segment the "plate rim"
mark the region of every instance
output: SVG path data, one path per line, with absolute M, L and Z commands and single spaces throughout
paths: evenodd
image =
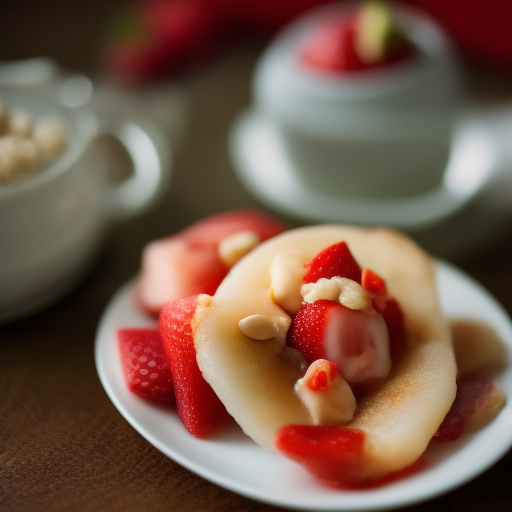
M 293 176 L 291 160 L 287 156 L 279 132 L 278 126 L 268 115 L 254 107 L 249 107 L 238 114 L 231 126 L 228 138 L 228 151 L 233 170 L 243 185 L 256 197 L 271 208 L 304 220 L 319 222 L 339 222 L 363 225 L 385 225 L 399 229 L 413 231 L 437 225 L 469 204 L 475 196 L 484 189 L 494 175 L 498 173 L 501 162 L 498 149 L 482 123 L 475 119 L 462 119 L 457 123 L 454 146 L 464 138 L 464 130 L 478 132 L 494 150 L 494 156 L 487 169 L 481 172 L 477 184 L 466 190 L 462 189 L 455 193 L 444 179 L 440 186 L 431 192 L 409 198 L 383 200 L 361 199 L 331 195 L 318 191 L 313 191 L 298 178 Z M 266 163 L 270 162 L 271 172 L 258 163 L 249 148 L 263 132 L 267 144 Z M 274 187 L 274 183 L 277 178 L 280 187 Z M 288 196 L 283 194 L 283 190 L 287 190 Z M 418 210 L 424 212 L 419 215 Z
M 228 478 L 188 459 L 146 430 L 137 418 L 133 417 L 126 408 L 122 398 L 118 396 L 111 384 L 112 376 L 108 374 L 103 354 L 108 343 L 116 345 L 116 340 L 111 338 L 114 309 L 130 296 L 133 301 L 133 290 L 135 283 L 134 277 L 123 284 L 112 297 L 102 315 L 96 333 L 94 353 L 97 372 L 105 392 L 118 411 L 137 432 L 162 453 L 187 469 L 223 488 L 263 503 L 300 510 L 311 510 L 313 504 L 292 502 L 285 497 L 267 496 L 256 488 L 237 482 L 230 482 Z M 466 471 L 462 478 L 439 482 L 437 487 L 412 496 L 406 493 L 393 500 L 389 496 L 397 485 L 403 488 L 403 481 L 370 491 L 336 491 L 339 500 L 347 502 L 345 504 L 332 499 L 315 506 L 316 510 L 332 511 L 367 510 L 381 510 L 404 507 L 427 501 L 458 488 L 483 473 L 504 456 L 512 446 L 512 429 L 510 429 L 507 440 L 501 444 L 499 449 L 493 449 L 493 454 L 476 470 Z M 436 265 L 436 274 L 438 281 L 448 274 L 471 288 L 490 305 L 508 333 L 505 342 L 510 363 L 512 351 L 512 323 L 506 310 L 484 287 L 470 276 L 451 264 L 437 260 Z M 156 326 L 156 320 L 143 313 L 139 308 L 140 315 L 137 319 L 140 323 L 131 327 Z M 512 408 L 509 400 L 501 414 L 506 416 L 500 424 L 508 421 L 512 426 Z M 508 388 L 512 388 L 512 369 L 510 365 L 505 373 L 508 377 Z M 143 401 L 148 408 L 160 410 L 160 406 Z M 377 496 L 380 501 L 360 499 L 362 496 Z M 326 495 L 332 496 L 332 490 L 322 487 Z M 254 447 L 266 454 L 270 454 L 254 443 Z M 200 444 L 204 441 L 187 436 Z M 165 414 L 169 414 L 169 410 L 161 409 Z M 142 400 L 134 395 L 134 400 Z M 117 328 L 130 326 L 120 325 Z M 406 484 L 411 479 L 405 479 Z M 452 451 L 457 454 L 458 449 Z M 490 425 L 495 424 L 495 419 Z

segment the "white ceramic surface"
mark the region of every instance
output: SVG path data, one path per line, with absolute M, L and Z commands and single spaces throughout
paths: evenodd
M 418 230 L 442 221 L 467 205 L 498 170 L 501 156 L 492 136 L 485 127 L 476 121 L 460 123 L 456 128 L 450 157 L 441 185 L 431 192 L 408 198 L 390 200 L 380 199 L 358 199 L 333 190 L 329 193 L 311 189 L 294 171 L 294 163 L 281 137 L 281 133 L 272 118 L 258 111 L 249 110 L 238 117 L 232 128 L 229 143 L 229 151 L 234 170 L 247 189 L 270 207 L 297 218 L 311 222 L 340 222 L 367 225 L 382 225 L 409 230 Z
M 21 87 L 11 88 L 1 87 L 0 98 L 7 111 L 15 109 L 26 110 L 35 119 L 49 116 L 59 119 L 64 126 L 69 146 L 60 158 L 44 170 L 19 180 L 0 184 L 0 322 L 11 321 L 39 309 L 63 294 L 84 274 L 100 246 L 107 229 L 113 221 L 125 219 L 140 213 L 154 202 L 166 188 L 170 177 L 170 153 L 164 138 L 157 127 L 143 119 L 115 118 L 81 105 L 77 108 L 67 108 L 55 98 Z M 133 162 L 134 173 L 119 184 L 112 184 L 108 179 L 108 170 L 99 153 L 90 150 L 92 142 L 102 135 L 114 136 L 125 147 Z M 61 92 L 68 92 L 62 99 L 71 97 L 70 82 L 62 82 Z M 58 84 L 54 84 L 48 91 L 59 90 Z
M 507 452 L 512 444 L 512 405 L 510 401 L 496 419 L 482 430 L 457 442 L 442 445 L 427 451 L 426 457 L 431 463 L 427 469 L 411 477 L 380 488 L 362 491 L 339 491 L 327 488 L 316 481 L 299 466 L 279 455 L 263 450 L 234 426 L 211 439 L 203 440 L 191 437 L 184 429 L 175 410 L 150 404 L 130 393 L 125 385 L 117 350 L 116 329 L 123 327 L 151 326 L 156 322 L 139 309 L 134 298 L 134 282 L 129 282 L 118 291 L 106 309 L 97 330 L 95 356 L 98 375 L 108 395 L 121 414 L 141 435 L 162 452 L 193 472 L 225 488 L 260 501 L 297 509 L 341 511 L 356 510 L 379 510 L 408 505 L 427 500 L 451 490 L 467 482 L 488 468 Z M 450 317 L 464 317 L 487 322 L 495 328 L 507 345 L 509 362 L 512 358 L 512 325 L 506 313 L 493 297 L 477 283 L 454 267 L 439 262 L 437 266 L 437 279 L 443 312 Z M 508 398 L 512 397 L 512 368 L 510 364 L 499 380 Z
M 453 120 L 459 97 L 459 70 L 448 40 L 440 28 L 426 15 L 410 7 L 395 5 L 393 9 L 398 22 L 418 49 L 414 58 L 397 63 L 355 72 L 326 72 L 308 68 L 301 60 L 301 54 L 320 26 L 345 17 L 356 9 L 353 3 L 342 2 L 324 5 L 305 14 L 285 28 L 271 43 L 256 66 L 253 81 L 254 107 L 270 117 L 275 122 L 293 165 L 293 173 L 312 190 L 336 193 L 357 198 L 390 199 L 414 196 L 437 188 L 441 183 L 450 149 Z

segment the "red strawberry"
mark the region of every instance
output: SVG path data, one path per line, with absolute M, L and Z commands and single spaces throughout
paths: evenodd
M 369 378 L 386 376 L 389 372 L 391 363 L 389 353 L 388 334 L 385 322 L 381 315 L 358 310 L 349 309 L 337 302 L 328 300 L 318 300 L 311 304 L 306 303 L 301 306 L 288 331 L 287 340 L 288 345 L 300 352 L 309 364 L 318 359 L 326 359 L 337 364 L 344 379 L 351 383 L 359 383 Z
M 472 426 L 480 426 L 486 423 L 496 415 L 503 406 L 505 398 L 491 377 L 487 375 L 479 374 L 462 377 L 457 384 L 457 394 L 451 408 L 441 424 L 433 438 L 434 441 L 450 441 L 458 439 L 466 430 L 472 430 Z
M 370 293 L 372 297 L 372 305 L 377 312 L 382 314 L 388 329 L 390 345 L 390 355 L 393 363 L 397 362 L 403 353 L 406 347 L 406 341 L 403 314 L 400 306 L 396 299 L 389 297 L 385 281 L 379 276 L 369 269 L 364 269 L 362 273 L 362 278 L 361 283 L 364 289 Z
M 361 276 L 361 284 L 364 289 L 369 292 L 372 298 L 372 306 L 378 313 L 382 313 L 385 309 L 387 304 L 388 298 L 387 288 L 384 280 L 370 269 L 363 269 Z
M 424 469 L 427 465 L 426 461 L 421 458 L 409 466 L 380 478 L 369 480 L 363 473 L 365 464 L 363 451 L 365 439 L 365 433 L 357 429 L 342 427 L 331 427 L 311 425 L 287 425 L 279 430 L 276 437 L 276 446 L 280 452 L 303 466 L 310 472 L 331 487 L 347 489 L 373 489 L 410 476 Z
M 159 402 L 174 403 L 174 387 L 173 380 L 167 357 L 163 348 L 161 335 L 158 329 L 148 328 L 132 328 L 130 329 L 120 329 L 117 334 L 123 372 L 128 388 L 134 393 L 142 397 Z
M 365 436 L 363 432 L 356 429 L 307 425 L 287 425 L 278 431 L 276 439 L 276 447 L 280 452 L 304 466 L 314 475 L 332 486 L 341 487 L 347 486 L 360 480 L 359 471 L 362 459 L 362 453 Z
M 285 230 L 285 226 L 272 218 L 258 212 L 242 210 L 217 214 L 196 223 L 174 236 L 152 242 L 145 247 L 142 257 L 141 271 L 137 285 L 137 296 L 140 304 L 146 311 L 157 316 L 164 304 L 171 300 L 203 293 L 213 295 L 229 269 L 221 260 L 218 254 L 219 243 L 225 237 L 241 231 L 254 231 L 261 242 Z
M 188 242 L 193 244 L 206 245 L 212 246 L 216 249 L 220 240 L 225 237 L 240 231 L 253 231 L 257 233 L 261 241 L 263 241 L 276 235 L 287 229 L 285 225 L 270 216 L 258 211 L 248 210 L 236 210 L 219 213 L 210 216 L 192 225 L 180 233 Z
M 387 302 L 386 307 L 382 314 L 388 330 L 389 335 L 390 353 L 391 360 L 394 364 L 398 361 L 405 351 L 407 347 L 407 342 L 406 338 L 403 313 L 398 301 L 394 298 L 390 298 Z
M 361 284 L 361 269 L 353 257 L 346 243 L 343 241 L 330 246 L 323 250 L 314 257 L 310 263 L 306 265 L 308 270 L 304 278 L 304 283 L 313 283 L 317 281 L 321 278 L 325 278 L 329 279 L 336 276 L 349 278 Z
M 287 333 L 287 344 L 302 354 L 308 364 L 318 359 L 327 359 L 324 341 L 327 315 L 330 309 L 338 307 L 334 301 L 320 300 L 310 304 L 303 304 L 300 308 L 293 320 Z
M 168 355 L 175 386 L 175 393 L 178 412 L 185 428 L 195 437 L 203 437 L 222 421 L 226 414 L 225 408 L 204 378 L 197 364 L 191 323 L 198 305 L 199 296 L 193 296 L 169 302 L 162 310 L 160 317 L 160 326 L 162 334 L 164 347 Z

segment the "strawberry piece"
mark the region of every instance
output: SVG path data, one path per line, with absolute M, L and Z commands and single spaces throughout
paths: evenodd
M 393 364 L 396 364 L 404 353 L 407 347 L 407 343 L 404 322 L 404 316 L 401 308 L 398 302 L 395 298 L 390 298 L 387 302 L 386 307 L 382 313 L 385 322 L 388 330 L 389 337 L 390 357 Z
M 361 284 L 361 269 L 353 257 L 345 241 L 343 241 L 332 245 L 323 250 L 314 257 L 310 263 L 306 265 L 307 272 L 304 278 L 304 283 L 313 283 L 317 281 L 321 278 L 329 279 L 336 276 L 351 279 Z
M 160 317 L 160 326 L 162 334 L 164 348 L 169 357 L 171 369 L 174 381 L 177 409 L 183 424 L 191 435 L 197 437 L 204 437 L 215 427 L 219 425 L 227 414 L 224 407 L 210 386 L 204 379 L 197 363 L 191 323 L 198 305 L 198 295 L 169 302 L 162 310 Z
M 387 289 L 385 281 L 379 276 L 370 269 L 363 269 L 361 276 L 361 284 L 364 289 L 373 294 L 380 297 L 387 297 Z
M 369 269 L 363 269 L 362 274 L 361 283 L 364 289 L 370 293 L 372 297 L 372 305 L 375 310 L 382 315 L 386 323 L 388 329 L 390 345 L 390 354 L 392 362 L 396 363 L 406 349 L 406 342 L 403 313 L 397 299 L 389 297 L 385 281 L 379 276 Z
M 354 24 L 342 20 L 338 22 L 333 22 L 322 27 L 316 32 L 301 56 L 301 60 L 307 67 L 322 71 L 333 72 L 361 70 L 371 66 L 362 62 L 357 53 L 354 44 L 356 31 Z
M 326 318 L 330 309 L 336 307 L 335 301 L 319 300 L 311 304 L 303 304 L 294 318 L 287 333 L 287 344 L 302 354 L 308 364 L 319 359 L 327 359 L 324 342 L 326 326 Z
M 225 237 L 240 231 L 254 231 L 259 237 L 261 241 L 268 239 L 286 230 L 287 226 L 270 216 L 257 211 L 249 210 L 234 210 L 220 213 L 210 216 L 192 225 L 180 233 L 188 242 L 195 245 L 205 245 L 212 246 L 216 249 L 220 240 Z
M 105 50 L 105 65 L 110 73 L 114 72 L 126 80 L 135 83 L 157 79 L 168 73 L 182 70 L 192 63 L 196 63 L 211 55 L 219 48 L 220 34 L 224 24 L 223 16 L 217 16 L 219 2 L 211 0 L 141 0 L 123 11 L 118 17 Z
M 163 403 L 174 403 L 174 384 L 167 356 L 164 350 L 160 333 L 158 329 L 150 328 L 128 328 L 118 330 L 117 335 L 123 373 L 128 387 L 132 392 L 144 398 Z
M 349 309 L 337 302 L 323 299 L 310 304 L 306 303 L 302 305 L 292 322 L 287 335 L 287 344 L 300 352 L 309 364 L 318 359 L 325 359 L 337 364 L 344 379 L 351 383 L 360 383 L 369 378 L 386 376 L 389 372 L 391 364 L 389 353 L 387 328 L 382 316 L 374 313 Z
M 136 291 L 139 303 L 143 309 L 153 315 L 158 316 L 163 305 L 172 300 L 203 293 L 209 295 L 213 295 L 229 269 L 221 260 L 218 254 L 218 247 L 223 238 L 241 231 L 252 231 L 263 241 L 284 231 L 286 227 L 272 218 L 258 212 L 242 210 L 217 214 L 194 224 L 176 235 L 149 243 L 143 251 L 141 268 Z
M 505 399 L 502 393 L 498 389 L 492 378 L 487 375 L 478 374 L 463 377 L 458 381 L 456 397 L 451 408 L 441 424 L 432 440 L 443 442 L 456 440 L 467 430 L 472 430 L 472 425 L 480 426 L 486 423 L 496 415 L 502 407 Z
M 315 391 L 324 391 L 330 388 L 330 384 L 340 373 L 338 365 L 329 361 L 325 361 L 326 365 L 322 364 L 318 370 L 311 375 L 306 381 L 306 385 L 310 390 Z
M 278 431 L 276 439 L 276 446 L 281 453 L 298 463 L 326 484 L 334 488 L 359 490 L 376 488 L 412 476 L 427 467 L 427 462 L 421 458 L 411 465 L 382 477 L 370 480 L 364 476 L 363 447 L 364 449 L 365 433 L 359 430 L 345 427 L 332 427 L 308 425 L 287 425 Z
M 370 269 L 363 269 L 361 276 L 361 284 L 364 289 L 369 292 L 372 298 L 372 306 L 378 313 L 382 313 L 386 308 L 388 300 L 388 294 L 386 284 L 384 280 Z
M 288 425 L 277 431 L 276 447 L 282 453 L 305 467 L 308 471 L 328 484 L 337 487 L 344 487 L 360 480 L 360 473 L 362 454 L 365 437 L 363 432 L 355 429 L 347 428 L 306 425 Z

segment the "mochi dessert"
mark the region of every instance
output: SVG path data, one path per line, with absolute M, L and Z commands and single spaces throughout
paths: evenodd
M 323 478 L 349 483 L 379 478 L 413 464 L 422 454 L 450 408 L 455 397 L 457 369 L 448 325 L 441 315 L 437 300 L 431 260 L 411 242 L 395 232 L 380 230 L 368 232 L 340 226 L 322 226 L 288 231 L 265 244 L 245 257 L 227 276 L 195 324 L 194 337 L 198 364 L 202 374 L 230 413 L 250 437 L 267 449 L 278 449 L 316 471 Z M 398 334 L 391 337 L 384 314 L 391 299 L 399 303 L 402 313 L 394 314 L 390 324 L 400 323 L 402 314 L 405 340 Z M 256 314 L 276 326 L 276 332 L 270 336 L 258 336 L 258 327 L 249 328 L 243 324 Z M 334 442 L 340 446 L 330 460 L 323 461 L 325 447 Z M 392 367 L 390 346 L 397 352 L 405 352 Z M 335 364 L 331 371 L 323 361 Z M 323 448 L 313 450 L 315 443 Z
M 441 30 L 428 16 L 410 7 L 372 1 L 364 3 L 343 2 L 325 5 L 308 13 L 290 25 L 272 42 L 259 61 L 254 74 L 253 91 L 256 111 L 275 124 L 296 177 L 306 186 L 323 193 L 362 199 L 389 199 L 417 196 L 440 187 L 450 154 L 453 120 L 457 103 L 459 74 L 449 43 Z
M 390 229 L 362 229 L 335 224 L 286 230 L 272 219 L 254 212 L 232 212 L 204 220 L 170 239 L 180 241 L 195 233 L 208 243 L 200 265 L 183 266 L 183 276 L 166 282 L 176 296 L 160 307 L 158 327 L 121 329 L 117 334 L 126 384 L 137 395 L 156 402 L 175 405 L 185 428 L 194 437 L 206 437 L 221 428 L 230 415 L 261 448 L 281 453 L 300 464 L 326 484 L 340 488 L 360 488 L 383 483 L 423 467 L 422 455 L 430 443 L 451 441 L 490 422 L 502 408 L 506 400 L 489 372 L 502 366 L 505 352 L 499 339 L 485 326 L 459 321 L 450 326 L 439 309 L 432 259 L 407 237 Z M 188 296 L 177 297 L 209 269 L 218 269 L 212 246 L 232 265 L 211 295 L 200 291 Z M 258 231 L 267 240 L 253 245 L 232 243 Z M 165 258 L 157 258 L 155 268 L 141 272 L 139 287 L 148 271 L 164 275 Z M 146 292 L 160 288 L 155 280 L 145 282 Z M 181 246 L 181 250 L 196 251 L 194 244 Z M 176 272 L 176 257 L 167 260 Z

